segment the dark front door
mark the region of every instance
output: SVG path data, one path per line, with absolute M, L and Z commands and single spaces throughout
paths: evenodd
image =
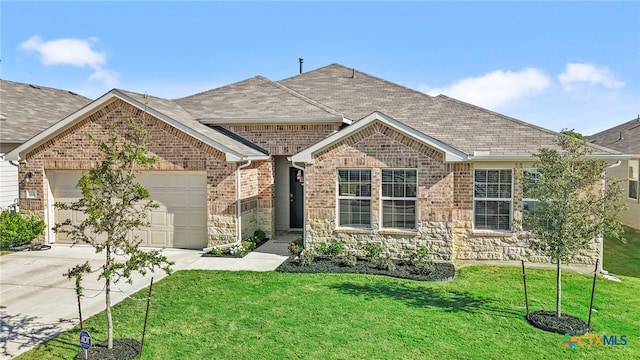
M 291 167 L 289 170 L 290 174 L 290 184 L 289 188 L 290 192 L 289 194 L 290 200 L 290 228 L 295 229 L 303 228 L 303 188 L 302 184 L 303 180 L 303 171 L 299 169 Z

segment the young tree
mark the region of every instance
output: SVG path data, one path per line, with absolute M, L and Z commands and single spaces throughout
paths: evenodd
M 561 317 L 561 263 L 569 260 L 587 247 L 595 238 L 610 235 L 623 241 L 622 234 L 623 230 L 617 219 L 624 206 L 621 202 L 622 198 L 622 188 L 616 181 L 605 176 L 607 162 L 588 156 L 593 153 L 583 140 L 571 134 L 559 135 L 555 141 L 559 149 L 545 148 L 539 149 L 538 160 L 535 164 L 536 172 L 525 172 L 524 180 L 526 197 L 538 199 L 535 210 L 525 211 L 524 218 L 527 225 L 527 230 L 531 230 L 532 247 L 541 251 L 555 261 L 557 269 L 556 315 Z
M 140 239 L 132 234 L 132 230 L 148 226 L 147 213 L 158 205 L 151 200 L 149 192 L 140 184 L 135 182 L 137 170 L 148 167 L 156 161 L 155 157 L 149 156 L 146 129 L 134 119 L 129 119 L 124 125 L 126 129 L 122 137 L 118 135 L 116 126 L 112 124 L 107 141 L 88 135 L 101 154 L 100 161 L 80 178 L 77 186 L 82 192 L 82 196 L 79 200 L 69 203 L 56 202 L 55 206 L 60 209 L 84 212 L 87 218 L 78 224 L 73 224 L 70 219 L 56 225 L 54 231 L 69 234 L 74 244 L 87 243 L 94 247 L 97 253 L 104 253 L 105 258 L 98 279 L 105 279 L 105 298 L 109 349 L 113 349 L 113 325 L 111 307 L 111 286 L 124 279 L 131 284 L 134 272 L 144 275 L 148 272 L 160 268 L 170 275 L 172 263 L 157 250 L 144 250 L 139 248 Z M 91 269 L 87 266 L 79 265 L 74 268 L 76 273 L 80 269 Z

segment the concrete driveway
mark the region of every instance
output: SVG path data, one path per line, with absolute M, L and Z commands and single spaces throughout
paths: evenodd
M 93 270 L 99 269 L 103 258 L 103 254 L 96 254 L 93 248 L 86 246 L 53 245 L 50 250 L 17 252 L 0 257 L 0 339 L 2 343 L 0 351 L 0 359 L 10 359 L 61 333 L 79 324 L 78 310 L 73 281 L 63 276 L 72 266 L 89 261 Z M 162 251 L 170 260 L 175 262 L 174 271 L 189 269 L 220 270 L 242 270 L 265 271 L 273 270 L 286 259 L 286 242 L 270 241 L 241 259 L 227 258 L 202 258 L 202 251 L 174 249 L 166 249 Z M 82 315 L 84 319 L 104 310 L 103 282 L 97 282 L 97 273 L 85 277 L 85 289 L 82 301 Z M 114 304 L 148 286 L 153 275 L 155 282 L 167 276 L 161 271 L 143 277 L 139 275 L 134 277 L 133 284 L 119 283 L 112 290 L 112 300 Z

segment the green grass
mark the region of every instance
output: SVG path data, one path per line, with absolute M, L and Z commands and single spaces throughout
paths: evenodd
M 624 227 L 625 231 L 624 235 L 626 239 L 626 244 L 618 240 L 607 238 L 604 239 L 604 257 L 603 261 L 604 269 L 613 274 L 631 276 L 640 278 L 640 231 L 629 227 Z
M 588 346 L 571 349 L 562 344 L 564 336 L 535 329 L 526 322 L 520 267 L 463 267 L 454 281 L 443 283 L 431 283 L 367 275 L 194 271 L 180 271 L 154 285 L 153 299 L 142 359 L 461 359 L 640 359 L 640 279 L 623 277 L 621 284 L 600 279 L 597 285 L 592 325 L 594 335 L 627 335 L 627 346 Z M 587 320 L 592 277 L 566 271 L 563 276 L 564 290 L 563 311 Z M 530 310 L 553 309 L 555 302 L 555 271 L 543 269 L 528 269 L 527 274 Z M 114 310 L 116 337 L 140 338 L 144 319 L 145 302 L 128 300 L 117 305 Z M 74 329 L 23 355 L 19 359 L 70 359 L 78 352 L 78 330 Z M 85 320 L 85 326 L 91 333 L 95 343 L 105 339 L 104 314 Z M 140 291 L 135 297 L 146 297 L 146 291 Z

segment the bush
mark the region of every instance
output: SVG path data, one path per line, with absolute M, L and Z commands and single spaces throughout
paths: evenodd
M 230 254 L 235 257 L 242 257 L 246 252 L 246 251 L 242 243 L 234 245 L 231 247 L 229 249 Z
M 299 238 L 288 244 L 287 252 L 289 253 L 290 257 L 294 257 L 299 256 L 302 252 L 304 248 L 303 245 L 303 238 Z
M 210 253 L 214 255 L 218 255 L 218 256 L 223 254 L 224 252 L 223 248 L 215 247 L 211 249 Z
M 342 242 L 334 240 L 329 244 L 325 243 L 321 243 L 317 245 L 315 250 L 316 250 L 319 255 L 332 256 L 337 256 L 341 255 L 343 250 L 343 246 Z
M 375 262 L 377 266 L 381 269 L 390 271 L 394 271 L 396 269 L 396 265 L 393 261 L 390 256 L 386 255 L 382 256 L 380 256 Z
M 304 266 L 308 266 L 312 264 L 315 260 L 315 255 L 312 251 L 308 250 L 301 253 L 300 258 L 300 265 Z
M 254 233 L 254 238 L 258 239 L 257 240 L 257 243 L 264 241 L 266 239 L 266 235 L 264 231 L 257 229 Z
M 377 261 L 379 258 L 382 250 L 380 246 L 376 244 L 372 243 L 368 243 L 364 245 L 363 244 L 363 249 L 365 252 L 365 257 L 369 260 L 373 262 Z
M 433 265 L 429 258 L 429 249 L 426 247 L 424 247 L 409 255 L 409 259 L 410 263 L 414 266 L 419 273 L 423 274 L 427 274 L 433 271 L 434 266 Z
M 357 258 L 355 254 L 351 253 L 347 253 L 342 256 L 342 260 L 345 265 L 351 267 L 355 267 L 357 264 Z
M 243 248 L 245 253 L 251 251 L 255 249 L 257 245 L 254 241 L 255 238 L 250 238 L 252 239 L 245 240 L 241 242 L 241 244 Z
M 7 210 L 3 210 L 0 214 L 0 248 L 10 248 L 20 246 L 28 243 L 37 237 L 46 227 L 44 221 L 35 216 L 29 216 L 18 213 L 12 213 Z

